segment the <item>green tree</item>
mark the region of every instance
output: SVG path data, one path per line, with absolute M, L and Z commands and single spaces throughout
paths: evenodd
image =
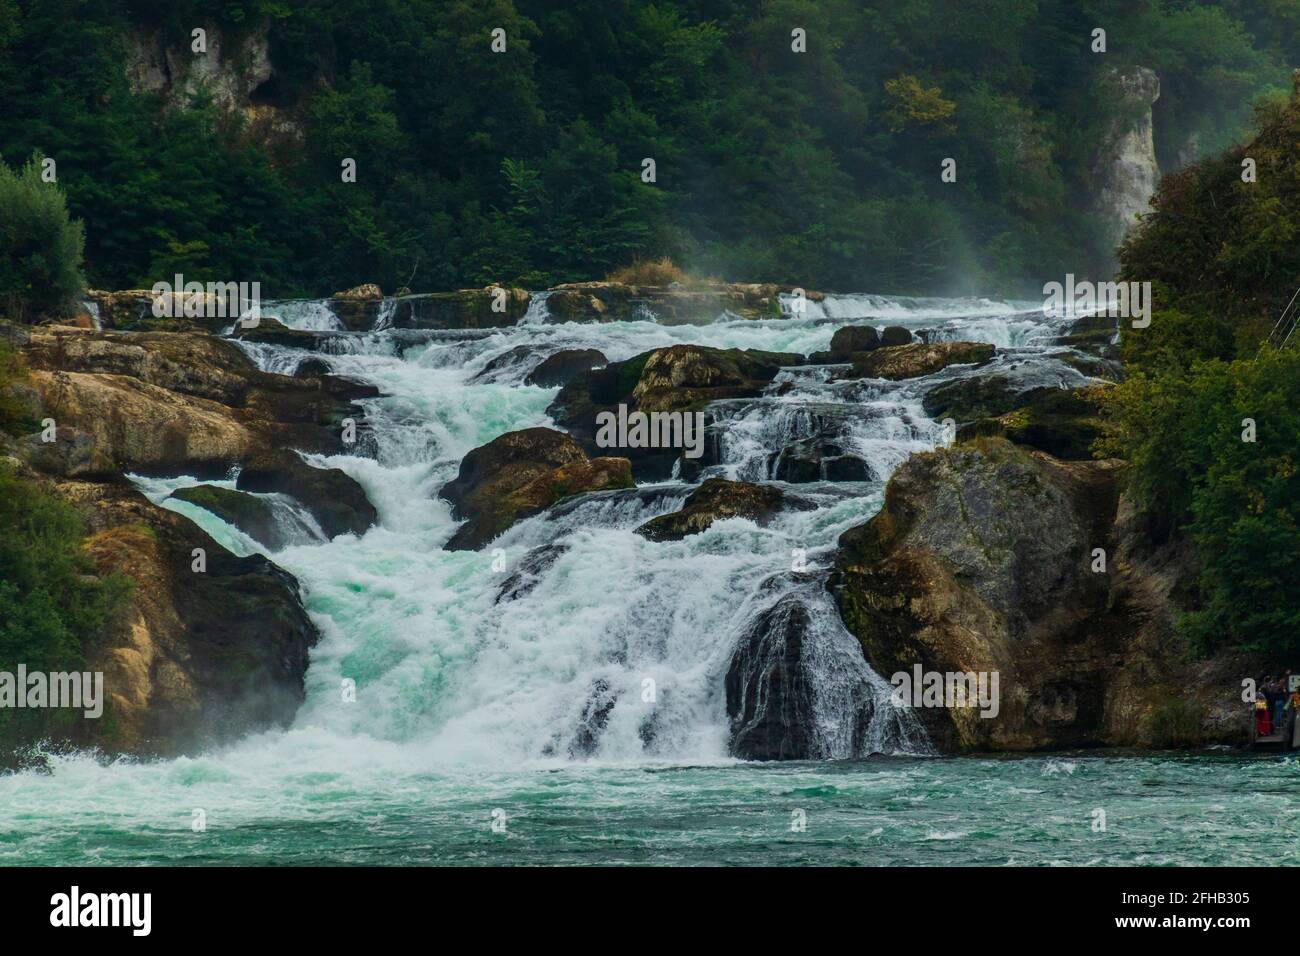
M 35 154 L 21 170 L 14 171 L 0 161 L 0 306 L 10 317 L 20 321 L 46 314 L 63 314 L 70 310 L 86 287 L 81 270 L 85 240 L 83 223 L 69 217 L 64 193 L 56 184 L 43 180 L 43 157 Z

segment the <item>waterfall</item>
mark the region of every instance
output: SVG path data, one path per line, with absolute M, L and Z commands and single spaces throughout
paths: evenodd
M 551 294 L 548 290 L 531 293 L 525 314 L 519 320 L 517 325 L 523 326 L 544 324 L 550 321 L 550 316 L 547 301 Z
M 271 555 L 296 575 L 325 638 L 313 652 L 298 728 L 319 728 L 342 740 L 386 740 L 440 763 L 723 761 L 739 756 L 800 756 L 835 759 L 878 753 L 926 753 L 928 743 L 912 712 L 889 704 L 889 685 L 870 668 L 827 594 L 824 581 L 838 536 L 878 510 L 887 477 L 908 455 L 935 446 L 940 428 L 922 408 L 926 391 L 960 376 L 989 372 L 1065 385 L 1085 380 L 1050 343 L 1061 321 L 1026 306 L 989 300 L 913 300 L 871 295 L 829 296 L 779 320 L 753 321 L 726 315 L 703 326 L 664 325 L 647 315 L 610 323 L 549 323 L 545 293 L 536 293 L 518 326 L 492 329 L 396 329 L 382 319 L 370 333 L 344 331 L 324 300 L 268 304 L 266 310 L 292 328 L 320 333 L 313 351 L 263 343 L 240 343 L 261 369 L 290 372 L 307 356 L 325 357 L 335 372 L 379 385 L 384 396 L 361 402 L 378 457 L 310 456 L 314 464 L 343 469 L 361 484 L 379 512 L 379 525 L 363 536 L 324 541 L 290 500 L 276 503 L 288 544 Z M 709 451 L 695 480 L 715 476 L 771 483 L 784 490 L 788 506 L 762 528 L 745 519 L 727 519 L 679 542 L 652 542 L 634 533 L 642 523 L 680 508 L 695 485 L 676 481 L 578 497 L 518 523 L 478 553 L 442 550 L 458 524 L 437 494 L 469 451 L 508 431 L 552 424 L 545 411 L 557 390 L 521 384 L 539 360 L 562 349 L 599 349 L 612 361 L 682 342 L 808 354 L 828 348 L 832 332 L 845 323 L 898 324 L 936 338 L 975 337 L 1002 344 L 1004 352 L 983 369 L 956 367 L 910 382 L 835 381 L 828 366 L 786 368 L 761 397 L 718 402 L 709 408 Z M 187 514 L 240 554 L 267 549 L 203 510 L 168 497 L 176 483 L 139 480 L 151 498 Z M 341 680 L 354 680 L 366 707 L 339 708 L 334 699 Z M 797 738 L 780 743 L 780 716 L 797 713 Z M 794 553 L 807 555 L 807 568 L 792 569 Z

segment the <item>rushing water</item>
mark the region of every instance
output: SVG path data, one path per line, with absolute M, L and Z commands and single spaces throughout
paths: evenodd
M 1028 386 L 1082 384 L 1068 350 L 1051 344 L 1067 322 L 1025 305 L 987 300 L 913 300 L 861 295 L 832 297 L 781 319 L 750 321 L 724 315 L 710 325 L 661 325 L 650 315 L 617 324 L 550 324 L 541 296 L 516 327 L 482 332 L 395 329 L 389 302 L 369 333 L 346 333 L 323 302 L 270 303 L 264 309 L 290 326 L 333 334 L 322 354 L 264 345 L 245 347 L 261 368 L 290 374 L 305 357 L 324 357 L 336 372 L 377 384 L 385 396 L 363 402 L 376 457 L 334 456 L 312 462 L 344 469 L 361 483 L 380 514 L 379 527 L 328 542 L 303 508 L 269 495 L 284 545 L 271 556 L 297 576 L 322 635 L 307 675 L 307 699 L 293 727 L 195 758 L 143 763 L 78 756 L 50 758 L 47 770 L 0 777 L 0 864 L 105 862 L 425 863 L 584 862 L 860 863 L 1220 862 L 1234 839 L 1279 838 L 1296 826 L 1284 794 L 1296 765 L 1228 757 L 935 758 L 911 713 L 880 706 L 889 686 L 867 666 L 820 584 L 837 536 L 877 511 L 887 476 L 911 453 L 933 447 L 941 431 L 921 407 L 926 389 L 964 375 L 997 373 Z M 676 342 L 806 353 L 827 349 L 833 330 L 849 322 L 904 325 L 931 339 L 974 339 L 999 345 L 998 358 L 982 370 L 956 367 L 913 382 L 830 382 L 826 367 L 789 367 L 760 398 L 721 403 L 712 409 L 718 459 L 704 474 L 774 482 L 787 449 L 804 440 L 829 443 L 864 466 L 854 479 L 782 485 L 800 504 L 763 527 L 734 518 L 680 542 L 652 543 L 632 533 L 641 522 L 679 508 L 691 486 L 673 481 L 579 499 L 520 523 L 480 553 L 442 550 L 457 524 L 437 494 L 467 452 L 508 431 L 550 423 L 545 410 L 557 391 L 522 384 L 537 362 L 560 349 L 598 348 L 612 361 Z M 821 761 L 755 765 L 732 758 L 723 680 L 739 642 L 756 622 L 797 604 L 811 621 L 803 652 L 812 687 L 809 738 Z M 168 496 L 198 479 L 136 479 L 149 498 L 189 516 L 236 554 L 266 549 L 214 515 Z M 1107 833 L 1090 827 L 1097 806 L 1109 814 Z M 343 701 L 344 679 L 356 684 L 356 702 Z M 790 829 L 797 810 L 808 819 L 805 832 Z M 190 828 L 201 809 L 207 829 Z

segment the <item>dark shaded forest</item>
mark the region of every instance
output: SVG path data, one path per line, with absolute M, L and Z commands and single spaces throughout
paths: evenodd
M 318 295 L 366 281 L 421 291 L 508 282 L 534 287 L 598 277 L 636 258 L 668 255 L 698 275 L 894 293 L 1038 293 L 1043 277 L 1083 271 L 1109 259 L 1104 227 L 1089 211 L 1096 155 L 1117 110 L 1097 78 L 1109 67 L 1140 64 L 1158 72 L 1163 90 L 1154 110 L 1157 153 L 1165 170 L 1230 144 L 1248 122 L 1251 100 L 1286 87 L 1300 44 L 1300 3 L 1295 0 L 888 0 L 657 0 L 304 0 L 0 0 L 0 156 L 15 169 L 36 153 L 56 159 L 71 213 L 86 222 L 86 279 L 96 288 L 140 287 L 179 271 L 194 280 L 258 280 L 269 296 Z M 180 108 L 130 86 L 123 67 L 130 38 L 161 31 L 169 46 L 188 54 L 191 28 L 215 24 L 230 44 L 243 33 L 268 30 L 274 75 L 253 94 L 303 131 L 299 141 L 271 141 L 199 92 Z M 356 183 L 342 182 L 339 163 L 349 156 L 357 163 Z M 941 182 L 940 163 L 957 160 L 958 182 Z M 1107 30 L 1107 53 L 1090 49 L 1096 27 Z M 495 28 L 505 30 L 505 52 L 490 49 Z M 794 29 L 806 33 L 806 53 L 792 50 Z M 641 178 L 646 158 L 655 161 L 655 183 Z

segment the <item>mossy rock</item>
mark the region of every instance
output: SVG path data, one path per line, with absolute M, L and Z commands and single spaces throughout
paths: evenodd
M 654 518 L 637 528 L 636 533 L 653 541 L 674 541 L 705 531 L 716 521 L 734 517 L 744 517 L 762 525 L 780 510 L 785 495 L 779 488 L 714 478 L 706 481 L 689 496 L 679 511 Z

